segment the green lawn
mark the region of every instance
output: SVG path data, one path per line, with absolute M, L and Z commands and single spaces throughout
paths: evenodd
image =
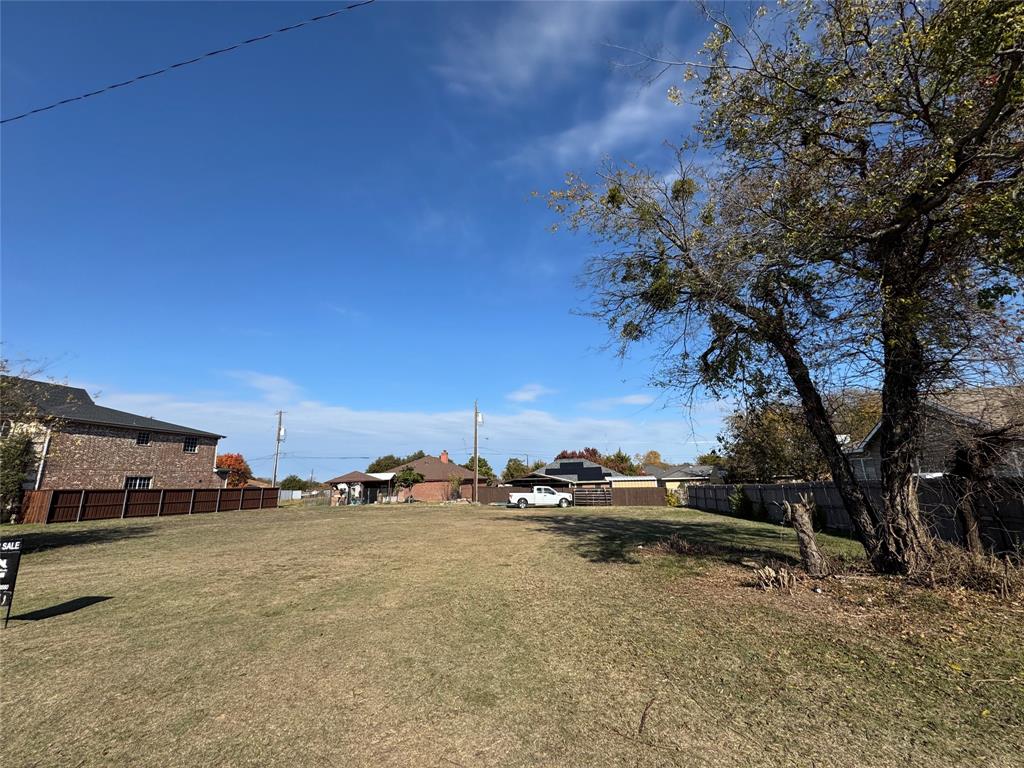
M 1024 764 L 1024 607 L 956 593 L 922 591 L 872 579 L 828 580 L 819 595 L 805 583 L 791 596 L 750 588 L 751 571 L 738 560 L 792 557 L 796 543 L 788 530 L 685 510 L 617 508 L 548 511 L 405 506 L 392 508 L 290 509 L 4 529 L 28 540 L 10 628 L 1 633 L 2 766 L 1009 766 Z M 674 533 L 717 548 L 703 557 L 661 556 L 650 545 Z M 824 536 L 827 549 L 857 555 L 854 543 Z M 69 601 L 79 610 L 49 617 L 47 609 Z

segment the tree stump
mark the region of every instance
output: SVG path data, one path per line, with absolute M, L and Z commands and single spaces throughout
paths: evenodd
M 829 567 L 827 559 L 821 552 L 818 546 L 813 528 L 812 515 L 813 500 L 805 494 L 801 494 L 799 502 L 792 502 L 784 501 L 785 518 L 793 527 L 797 536 L 802 564 L 809 575 L 816 578 L 828 575 Z

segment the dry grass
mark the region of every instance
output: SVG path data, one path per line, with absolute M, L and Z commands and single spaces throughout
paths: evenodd
M 797 550 L 790 530 L 684 510 L 660 508 L 513 512 L 490 508 L 404 506 L 386 509 L 301 509 L 14 529 L 29 540 L 15 604 L 14 619 L 2 639 L 3 763 L 20 766 L 780 766 L 1020 766 L 1020 733 L 1024 731 L 1024 609 L 1010 602 L 852 576 L 820 582 L 821 595 L 801 584 L 790 594 L 752 590 L 746 560 L 792 562 Z M 822 537 L 830 556 L 856 557 L 857 547 L 846 540 Z M 48 607 L 88 597 L 109 597 L 61 615 L 46 617 Z M 669 555 L 653 545 L 674 535 L 689 543 L 685 555 Z

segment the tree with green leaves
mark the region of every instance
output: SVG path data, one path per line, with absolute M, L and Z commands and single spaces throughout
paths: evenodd
M 397 467 L 425 457 L 426 455 L 424 451 L 418 450 L 405 457 L 401 457 L 390 454 L 380 457 L 373 461 L 366 469 L 366 473 L 381 473 L 388 472 Z
M 781 476 L 810 481 L 825 481 L 831 479 L 830 469 L 818 445 L 809 432 L 798 403 L 790 401 L 771 401 L 750 405 L 746 410 L 738 410 L 725 418 L 725 428 L 718 438 L 722 448 L 719 460 L 729 482 L 747 482 L 770 483 Z M 880 416 L 880 402 L 876 393 L 856 390 L 823 396 L 831 419 L 838 435 L 845 436 L 847 446 L 859 443 L 877 423 Z
M 496 476 L 494 471 L 487 459 L 483 457 L 479 457 L 479 477 L 486 480 L 493 480 Z M 463 466 L 471 471 L 474 471 L 474 457 L 471 456 Z
M 20 511 L 24 495 L 24 485 L 31 471 L 37 466 L 38 458 L 31 435 L 24 430 L 15 430 L 0 440 L 0 520 L 5 522 Z
M 424 482 L 424 476 L 410 467 L 405 467 L 396 473 L 393 481 L 396 488 L 405 489 L 409 489 L 418 484 Z
M 528 475 L 530 471 L 529 467 L 519 458 L 513 457 L 508 460 L 502 473 L 501 477 L 502 481 L 507 482 L 514 479 Z
M 279 487 L 281 490 L 300 491 L 306 491 L 317 486 L 313 483 L 292 473 L 279 482 Z
M 667 354 L 656 383 L 760 402 L 794 397 L 873 565 L 880 572 L 912 573 L 926 566 L 935 550 L 917 504 L 915 461 L 921 444 L 922 398 L 936 388 L 1017 380 L 1024 353 L 1020 297 L 1024 286 L 1024 129 L 1023 124 L 1024 4 L 981 0 L 925 4 L 901 0 L 833 0 L 827 3 L 785 3 L 742 28 L 720 14 L 700 56 L 692 62 L 661 60 L 660 67 L 684 72 L 669 98 L 701 108 L 694 136 L 677 150 L 674 174 L 628 165 L 605 167 L 596 183 L 571 174 L 565 188 L 550 193 L 549 204 L 571 227 L 592 233 L 609 247 L 588 266 L 594 292 L 593 312 L 612 328 L 623 350 L 635 341 L 661 341 Z M 858 485 L 830 417 L 823 393 L 855 385 L 881 389 L 882 503 L 874 506 Z

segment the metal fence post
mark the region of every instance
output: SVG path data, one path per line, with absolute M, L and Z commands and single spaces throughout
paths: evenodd
M 262 509 L 264 508 L 264 502 L 265 488 L 261 488 L 260 491 L 260 497 L 259 508 Z
M 242 510 L 243 506 L 244 498 L 244 488 L 240 488 L 239 491 L 240 495 L 238 507 L 238 510 Z
M 222 488 L 218 486 L 215 508 L 214 512 L 220 512 L 220 504 L 222 492 Z
M 84 506 L 86 491 L 84 488 L 81 492 L 79 505 L 77 511 L 76 522 L 80 522 L 82 515 Z
M 157 511 L 156 516 L 160 516 L 163 508 L 164 502 L 165 489 L 160 489 L 160 494 L 158 503 L 158 507 Z
M 120 518 L 124 519 L 126 515 L 126 511 L 128 502 L 129 493 L 130 493 L 129 489 L 126 489 L 122 492 L 124 493 L 122 507 Z
M 196 489 L 192 488 L 188 513 L 190 516 L 193 512 L 195 500 L 196 493 Z

